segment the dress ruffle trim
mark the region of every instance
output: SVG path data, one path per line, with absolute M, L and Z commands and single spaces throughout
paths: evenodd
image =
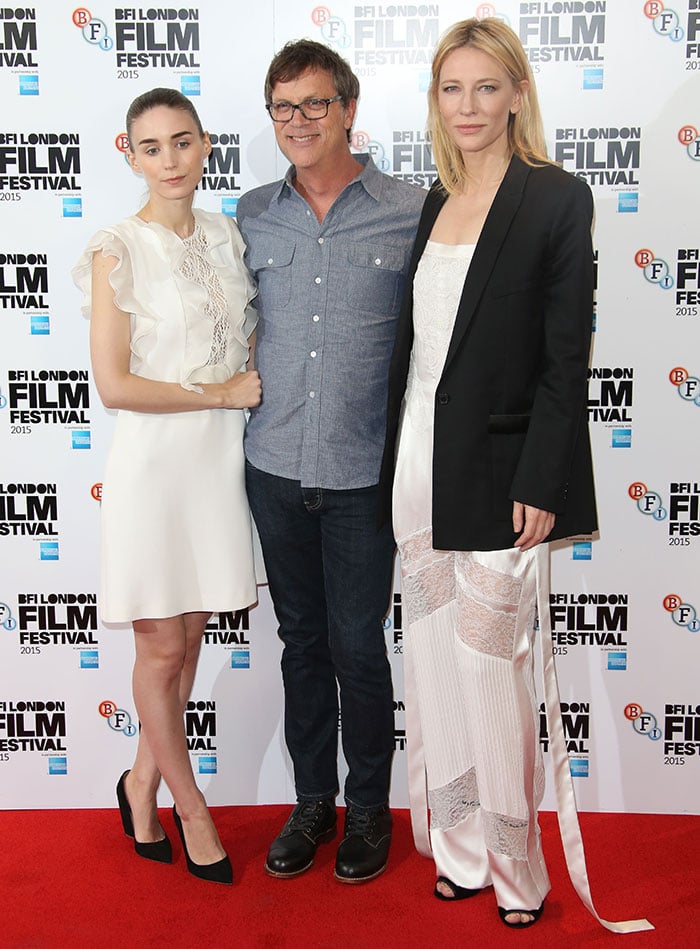
M 146 364 L 154 333 L 161 318 L 136 297 L 134 289 L 136 281 L 131 255 L 142 241 L 159 256 L 170 272 L 182 299 L 187 340 L 184 348 L 189 357 L 189 366 L 183 366 L 179 382 L 186 390 L 201 392 L 201 383 L 223 382 L 246 364 L 248 356 L 248 338 L 257 324 L 257 313 L 251 302 L 257 292 L 243 262 L 244 243 L 234 221 L 221 214 L 194 209 L 195 223 L 201 227 L 206 237 L 206 248 L 203 255 L 228 291 L 227 299 L 246 301 L 242 311 L 229 312 L 229 335 L 225 363 L 209 365 L 210 345 L 210 329 L 201 317 L 207 302 L 208 288 L 186 278 L 181 270 L 188 253 L 188 244 L 169 229 L 155 222 L 145 222 L 134 215 L 118 225 L 102 228 L 94 234 L 72 272 L 73 279 L 83 294 L 81 308 L 86 317 L 91 315 L 92 261 L 95 251 L 117 258 L 117 262 L 109 277 L 116 306 L 127 314 L 137 314 L 140 319 L 132 327 L 131 352 L 139 364 Z

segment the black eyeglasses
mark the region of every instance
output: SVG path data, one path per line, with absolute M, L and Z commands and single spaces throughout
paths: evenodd
M 294 111 L 298 109 L 302 116 L 308 120 L 318 120 L 327 116 L 330 104 L 342 100 L 341 94 L 330 98 L 321 98 L 315 97 L 306 99 L 296 105 L 286 101 L 269 103 L 265 106 L 272 120 L 279 123 L 291 121 Z

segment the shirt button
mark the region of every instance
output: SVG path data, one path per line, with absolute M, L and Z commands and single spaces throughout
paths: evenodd
M 321 279 L 320 277 L 316 277 L 314 280 L 315 284 L 317 284 L 317 285 L 321 283 Z
M 450 397 L 448 393 L 444 392 L 440 392 L 437 397 L 440 405 L 446 405 L 450 402 Z
M 321 245 L 324 243 L 324 239 L 325 238 L 321 237 L 319 238 L 318 239 L 318 244 Z
M 268 258 L 267 263 L 268 265 L 272 265 L 274 263 L 274 259 L 272 258 Z
M 311 350 L 310 355 L 312 358 L 316 358 L 317 354 L 317 352 L 316 351 L 312 351 Z
M 320 318 L 321 317 L 317 314 L 314 314 L 312 318 L 313 321 L 315 322 L 319 322 Z
M 310 210 L 307 209 L 306 214 L 308 216 L 312 215 L 311 214 Z
M 381 258 L 375 258 L 374 262 L 376 266 L 380 266 L 382 262 Z
M 313 390 L 309 392 L 309 397 L 313 399 L 314 397 L 315 399 L 315 390 L 314 392 Z

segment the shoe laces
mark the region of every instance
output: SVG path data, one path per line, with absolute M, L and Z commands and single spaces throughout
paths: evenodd
M 304 832 L 312 830 L 323 814 L 325 802 L 311 801 L 306 801 L 299 804 L 290 818 L 289 825 L 289 831 L 300 831 Z
M 355 835 L 362 837 L 369 837 L 375 828 L 378 816 L 378 812 L 359 812 L 351 809 L 348 811 L 345 832 L 346 836 Z

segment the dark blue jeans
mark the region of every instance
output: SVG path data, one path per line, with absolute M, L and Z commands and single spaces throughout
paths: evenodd
M 377 488 L 338 491 L 301 488 L 299 482 L 274 476 L 246 464 L 248 498 L 261 540 L 270 591 L 284 647 L 281 661 L 285 695 L 285 737 L 293 765 L 298 801 L 332 798 L 338 791 L 338 713 L 341 709 L 342 744 L 349 771 L 345 785 L 345 800 L 362 812 L 387 804 L 394 742 L 393 695 L 383 624 L 389 605 L 393 566 L 394 539 L 389 528 L 376 529 Z

